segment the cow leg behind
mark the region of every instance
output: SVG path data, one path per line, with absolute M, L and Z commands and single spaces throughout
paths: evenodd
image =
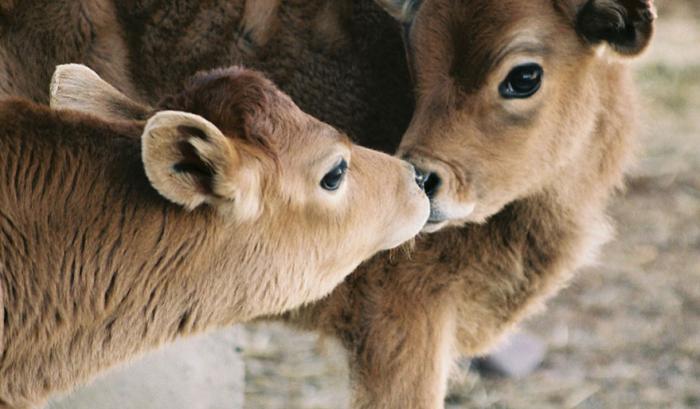
M 351 367 L 354 392 L 352 409 L 438 409 L 444 407 L 444 398 L 446 394 L 448 373 L 454 356 L 454 346 L 455 317 L 449 305 L 441 305 L 434 300 L 422 299 L 412 299 L 416 303 L 406 310 L 405 300 L 394 305 L 384 305 L 385 308 L 398 308 L 399 310 L 378 316 L 369 322 L 366 335 L 351 351 Z
M 316 330 L 339 338 L 348 351 L 353 391 L 352 409 L 437 409 L 443 407 L 450 367 L 457 354 L 456 341 L 459 280 L 440 266 L 420 265 L 404 258 L 397 265 L 385 256 L 379 256 L 365 264 L 327 298 L 286 317 L 294 325 Z

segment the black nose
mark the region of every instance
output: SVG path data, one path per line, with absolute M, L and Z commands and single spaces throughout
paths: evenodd
M 437 173 L 433 172 L 428 172 L 423 170 L 419 168 L 416 168 L 416 181 L 421 187 L 425 192 L 429 199 L 433 199 L 442 183 L 441 179 Z
M 420 189 L 424 191 L 425 189 L 425 182 L 427 178 L 427 174 L 426 174 L 421 170 L 417 168 L 414 167 L 415 179 L 416 182 Z

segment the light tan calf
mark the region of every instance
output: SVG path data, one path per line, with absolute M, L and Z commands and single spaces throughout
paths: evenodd
M 301 112 L 291 101 L 258 74 L 236 68 L 199 75 L 180 93 L 163 102 L 170 107 L 199 113 L 204 116 L 178 111 L 160 111 L 144 123 L 105 121 L 76 112 L 56 111 L 21 100 L 0 102 L 0 295 L 0 342 L 0 408 L 30 408 L 42 403 L 51 392 L 65 390 L 101 370 L 173 339 L 263 315 L 279 313 L 326 295 L 365 258 L 380 250 L 392 248 L 411 238 L 424 224 L 429 214 L 429 202 L 417 185 L 412 167 L 402 161 L 353 145 L 339 132 Z

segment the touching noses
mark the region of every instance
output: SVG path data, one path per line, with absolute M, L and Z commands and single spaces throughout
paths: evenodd
M 409 164 L 414 173 L 415 182 L 419 187 L 422 191 L 425 191 L 425 174 L 420 170 L 411 164 Z
M 416 177 L 416 181 L 420 187 L 424 190 L 429 199 L 433 199 L 437 193 L 442 183 L 440 176 L 436 172 L 426 171 L 414 165 L 415 169 Z
M 414 179 L 416 183 L 423 192 L 424 190 L 424 185 L 425 179 L 422 172 L 417 169 L 413 164 L 409 162 L 404 160 L 404 165 L 413 173 Z

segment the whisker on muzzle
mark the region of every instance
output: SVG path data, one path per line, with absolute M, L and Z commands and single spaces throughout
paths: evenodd
M 395 262 L 403 258 L 411 259 L 416 246 L 416 238 L 414 237 L 397 247 L 389 250 L 389 262 Z

